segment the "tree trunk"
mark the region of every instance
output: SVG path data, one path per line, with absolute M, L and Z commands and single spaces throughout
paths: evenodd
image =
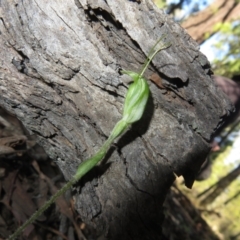
M 235 195 L 231 197 L 224 202 L 224 205 L 226 205 L 233 201 L 233 200 L 237 199 L 240 194 L 240 191 L 239 191 L 235 194 L 233 194 Z
M 199 195 L 198 197 L 205 196 L 204 198 L 204 199 L 201 200 L 201 205 L 205 206 L 215 201 L 216 198 L 232 183 L 240 174 L 240 164 L 239 166 L 229 173 L 224 177 L 219 180 L 218 182 L 211 186 L 200 194 Z M 208 195 L 206 196 L 204 195 Z
M 109 152 L 103 163 L 92 171 L 79 183 L 80 191 L 76 195 L 76 208 L 83 220 L 95 230 L 95 240 L 99 235 L 109 239 L 159 239 L 161 232 L 162 211 L 161 207 L 167 191 L 175 179 L 174 173 L 185 178 L 186 186 L 191 186 L 198 171 L 208 152 L 211 135 L 225 115 L 229 112 L 231 107 L 225 97 L 217 89 L 212 81 L 209 63 L 204 55 L 198 51 L 198 46 L 183 29 L 149 1 L 112 1 L 94 0 L 57 1 L 12 1 L 2 0 L 1 5 L 0 45 L 1 51 L 0 84 L 0 105 L 7 110 L 18 117 L 31 134 L 37 134 L 40 143 L 49 155 L 58 164 L 67 180 L 75 173 L 77 167 L 82 161 L 96 152 L 102 144 L 121 115 L 124 98 L 127 89 L 126 76 L 119 73 L 119 69 L 139 71 L 149 50 L 160 36 L 165 35 L 165 42 L 172 43 L 171 47 L 159 53 L 155 58 L 146 76 L 158 73 L 161 78 L 160 87 L 149 81 L 151 94 L 143 119 L 132 127 L 116 144 Z
M 216 0 L 204 10 L 192 15 L 186 20 L 181 24 L 183 28 L 187 29 L 187 30 L 191 37 L 195 40 L 200 44 L 206 40 L 206 36 L 208 36 L 207 39 L 214 34 L 219 31 L 221 25 L 217 26 L 217 24 L 228 22 L 231 22 L 239 19 L 240 9 L 240 3 L 235 0 Z

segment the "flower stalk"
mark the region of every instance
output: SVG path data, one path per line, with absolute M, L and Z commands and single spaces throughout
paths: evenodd
M 141 119 L 145 109 L 149 96 L 149 87 L 147 82 L 143 75 L 153 58 L 159 51 L 168 48 L 170 44 L 157 47 L 158 44 L 162 41 L 163 37 L 161 37 L 151 49 L 145 62 L 140 73 L 129 71 L 122 70 L 121 73 L 129 75 L 132 79 L 132 82 L 129 87 L 126 95 L 123 110 L 123 115 L 121 119 L 116 124 L 107 140 L 94 156 L 82 162 L 79 166 L 75 174 L 70 181 L 69 181 L 54 195 L 36 212 L 20 227 L 16 230 L 14 234 L 9 237 L 8 240 L 12 240 L 16 238 L 27 226 L 35 221 L 58 197 L 64 193 L 74 184 L 78 181 L 95 166 L 105 157 L 113 141 L 127 131 L 131 125 Z

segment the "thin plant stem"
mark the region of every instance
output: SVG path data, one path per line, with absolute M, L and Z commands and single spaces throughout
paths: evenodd
M 68 182 L 54 195 L 47 201 L 45 203 L 41 208 L 37 211 L 21 226 L 10 236 L 9 236 L 8 240 L 12 240 L 16 239 L 19 235 L 26 227 L 32 223 L 54 202 L 59 196 L 63 194 L 75 183 L 76 183 L 76 179 L 74 178 L 73 178 Z
M 61 195 L 71 188 L 71 186 L 81 179 L 81 178 L 95 166 L 105 157 L 111 145 L 115 139 L 123 134 L 129 127 L 133 123 L 137 121 L 141 118 L 146 106 L 147 101 L 149 96 L 149 87 L 146 80 L 142 77 L 145 71 L 152 60 L 156 53 L 163 49 L 167 48 L 172 44 L 165 45 L 156 49 L 155 48 L 163 38 L 162 36 L 152 48 L 149 53 L 141 71 L 140 74 L 134 73 L 135 72 L 126 71 L 125 70 L 126 74 L 133 73 L 133 77 L 134 81 L 128 90 L 125 100 L 122 119 L 119 121 L 117 123 L 111 132 L 109 137 L 95 155 L 81 163 L 72 179 L 69 181 L 54 195 L 37 211 L 21 226 L 7 239 L 10 240 L 16 239 L 16 238 L 28 225 L 32 223 Z
M 167 44 L 159 48 L 158 47 L 155 51 L 155 48 L 164 37 L 164 36 L 160 38 L 151 49 L 145 61 L 141 71 L 140 72 L 139 77 L 142 77 L 147 68 L 149 64 L 157 53 L 161 50 L 165 49 L 171 46 L 171 44 Z
M 9 236 L 8 240 L 14 240 L 26 227 L 32 223 L 53 203 L 54 203 L 57 198 L 63 194 L 69 189 L 77 182 L 99 162 L 103 159 L 111 145 L 113 141 L 127 129 L 127 124 L 122 123 L 121 119 L 116 125 L 109 137 L 105 142 L 103 145 L 96 154 L 92 157 L 84 161 L 79 165 L 77 173 L 73 176 L 73 178 L 69 181 L 55 194 L 47 201 L 46 201 L 44 205 L 40 207 L 38 211 L 37 211 L 21 226 L 10 236 Z M 118 127 L 118 132 L 114 131 L 114 129 L 117 129 Z M 81 170 L 83 169 L 84 171 Z

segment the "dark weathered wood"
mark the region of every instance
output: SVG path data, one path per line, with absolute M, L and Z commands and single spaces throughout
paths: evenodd
M 81 189 L 76 196 L 76 207 L 81 217 L 100 235 L 110 239 L 158 239 L 161 233 L 161 224 L 162 216 L 161 205 L 165 198 L 165 194 L 174 180 L 174 173 L 184 176 L 187 185 L 191 186 L 195 176 L 209 150 L 210 137 L 222 117 L 227 114 L 230 108 L 227 100 L 215 87 L 210 76 L 211 72 L 209 64 L 205 56 L 200 53 L 198 46 L 182 28 L 154 6 L 151 1 L 134 2 L 113 0 L 109 1 L 96 0 L 54 1 L 13 1 L 1 0 L 0 38 L 1 58 L 0 75 L 0 105 L 18 117 L 29 131 L 38 135 L 39 141 L 51 158 L 55 160 L 68 180 L 73 174 L 79 163 L 96 152 L 109 134 L 116 122 L 120 119 L 128 78 L 119 74 L 119 68 L 138 71 L 149 50 L 160 36 L 165 35 L 165 40 L 173 45 L 158 54 L 146 76 L 159 72 L 163 88 L 159 88 L 153 83 L 149 82 L 152 94 L 143 119 L 132 127 L 116 144 L 110 151 L 104 162 L 85 177 L 81 183 Z

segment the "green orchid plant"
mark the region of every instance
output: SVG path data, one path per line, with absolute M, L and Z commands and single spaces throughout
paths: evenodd
M 70 181 L 69 181 L 54 195 L 37 211 L 21 226 L 7 239 L 12 240 L 16 238 L 28 225 L 32 223 L 61 195 L 71 188 L 71 186 L 77 182 L 87 173 L 103 159 L 106 155 L 113 141 L 127 131 L 132 124 L 140 120 L 145 110 L 146 105 L 149 97 L 149 86 L 146 80 L 143 76 L 144 73 L 152 60 L 157 53 L 162 50 L 168 48 L 172 44 L 161 44 L 163 37 L 161 37 L 155 44 L 150 51 L 140 73 L 129 71 L 122 70 L 121 73 L 129 75 L 132 79 L 132 82 L 129 87 L 126 95 L 124 105 L 122 118 L 116 124 L 107 140 L 94 156 L 82 162 L 79 166 L 75 174 Z

